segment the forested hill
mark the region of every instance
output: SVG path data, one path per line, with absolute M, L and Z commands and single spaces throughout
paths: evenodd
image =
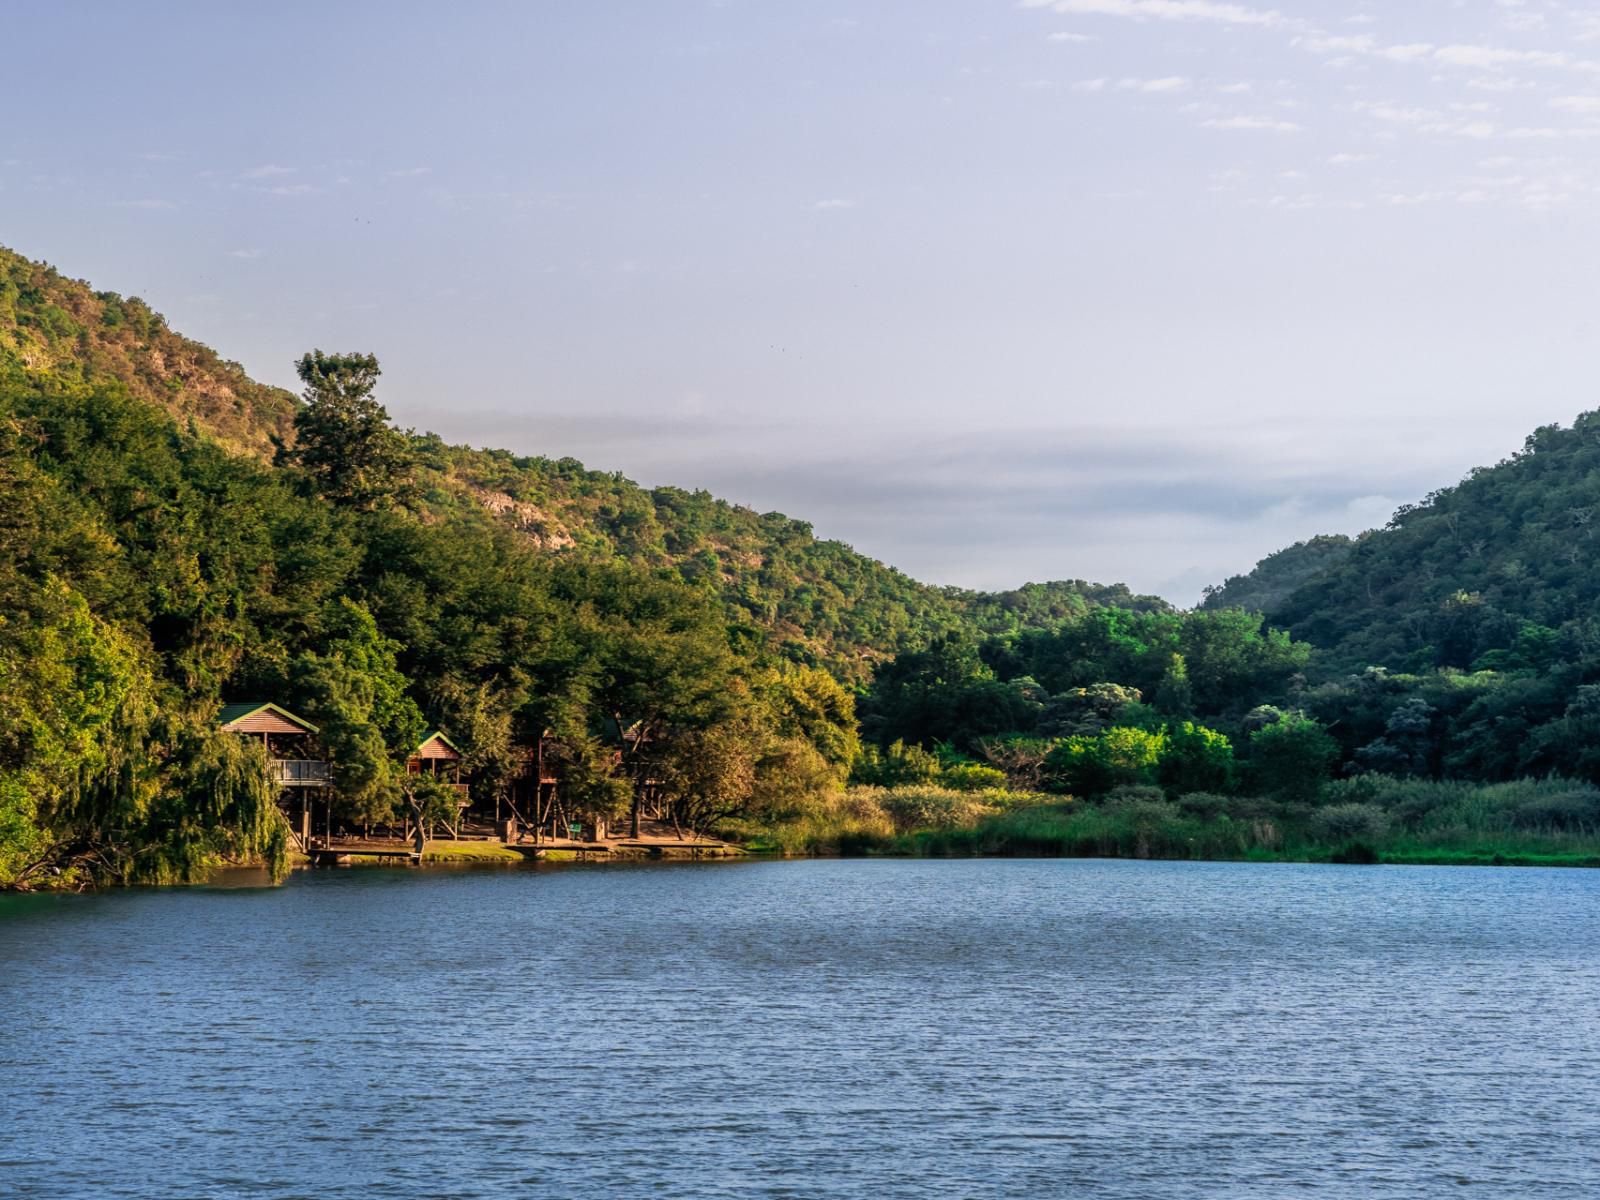
M 1319 660 L 1328 669 L 1356 669 L 1370 665 L 1417 671 L 1435 668 L 1494 670 L 1549 667 L 1555 660 L 1575 663 L 1589 658 L 1600 632 L 1596 609 L 1600 586 L 1600 413 L 1585 413 L 1569 429 L 1551 425 L 1536 430 L 1517 453 L 1493 467 L 1478 468 L 1458 485 L 1436 491 L 1419 504 L 1400 508 L 1387 527 L 1363 537 L 1346 553 L 1266 610 L 1270 618 L 1319 647 Z
M 1590 643 L 1600 636 L 1596 610 L 1600 584 L 1600 412 L 1580 414 L 1571 428 L 1543 426 L 1527 438 L 1523 448 L 1495 466 L 1476 468 L 1462 483 L 1435 491 L 1419 504 L 1401 507 L 1387 526 L 1352 539 L 1336 535 L 1312 538 L 1266 557 L 1250 572 L 1209 591 L 1203 608 L 1242 607 L 1257 611 L 1318 648 L 1314 670 L 1324 678 L 1373 666 L 1404 672 L 1539 669 L 1586 659 Z
M 649 567 L 667 567 L 720 593 L 735 623 L 757 629 L 788 658 L 827 666 L 845 680 L 864 681 L 876 660 L 950 630 L 995 633 L 1046 625 L 1103 604 L 1149 611 L 1166 607 L 1158 598 L 1133 596 L 1126 588 L 1062 580 L 991 595 L 923 584 L 842 544 L 814 537 L 810 525 L 775 512 L 762 514 L 697 491 L 641 488 L 619 474 L 589 470 L 577 461 L 451 446 L 433 434 L 414 435 L 423 510 L 436 518 L 503 523 L 543 549 L 583 549 Z M 180 423 L 230 450 L 271 462 L 277 444 L 292 441 L 296 396 L 251 380 L 239 365 L 172 331 L 147 303 L 66 278 L 50 267 L 0 247 L 0 384 L 59 388 L 119 381 L 134 398 L 157 405 Z

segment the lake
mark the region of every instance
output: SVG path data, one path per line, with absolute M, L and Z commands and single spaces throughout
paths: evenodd
M 296 873 L 284 887 L 144 890 L 76 897 L 0 897 L 0 1195 L 28 1197 L 974 1197 L 1591 1196 L 1600 1190 L 1600 871 L 1009 860 L 757 862 L 458 871 L 359 868 Z

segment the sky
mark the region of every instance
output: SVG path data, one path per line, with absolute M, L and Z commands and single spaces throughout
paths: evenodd
M 374 351 L 385 369 L 379 395 L 400 425 L 717 494 L 760 511 L 778 509 L 927 581 L 996 589 L 1053 577 L 1125 582 L 1183 603 L 1277 548 L 1321 532 L 1355 532 L 1518 447 L 1529 430 L 1594 407 L 1600 298 L 1600 10 L 1545 0 L 1428 0 L 1264 6 L 1208 0 L 650 0 L 646 3 L 74 3 L 6 6 L 8 119 L 0 127 L 0 244 L 152 305 L 174 325 L 269 382 L 294 386 L 293 360 L 307 349 Z

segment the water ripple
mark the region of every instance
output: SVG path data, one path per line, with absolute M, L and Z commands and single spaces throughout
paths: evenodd
M 777 863 L 485 872 L 343 871 L 301 874 L 280 890 L 147 891 L 88 897 L 0 899 L 0 1193 L 48 1200 L 90 1197 L 872 1197 L 1405 1197 L 1465 1193 L 1543 1197 L 1593 1196 L 1599 1174 L 1600 874 L 1588 872 L 1076 862 L 1071 861 Z

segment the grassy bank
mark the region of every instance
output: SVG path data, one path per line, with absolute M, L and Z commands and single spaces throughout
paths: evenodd
M 1487 785 L 1367 777 L 1328 785 L 1314 803 L 1287 803 L 1268 798 L 1194 793 L 1172 798 L 1153 788 L 1123 788 L 1096 800 L 996 790 L 964 792 L 927 787 L 853 788 L 768 826 L 729 830 L 752 850 L 789 855 L 1038 856 L 1468 865 L 1600 866 L 1600 790 L 1566 780 L 1546 779 Z
M 438 840 L 428 842 L 422 857 L 423 863 L 521 863 L 528 860 L 525 855 L 499 842 Z

